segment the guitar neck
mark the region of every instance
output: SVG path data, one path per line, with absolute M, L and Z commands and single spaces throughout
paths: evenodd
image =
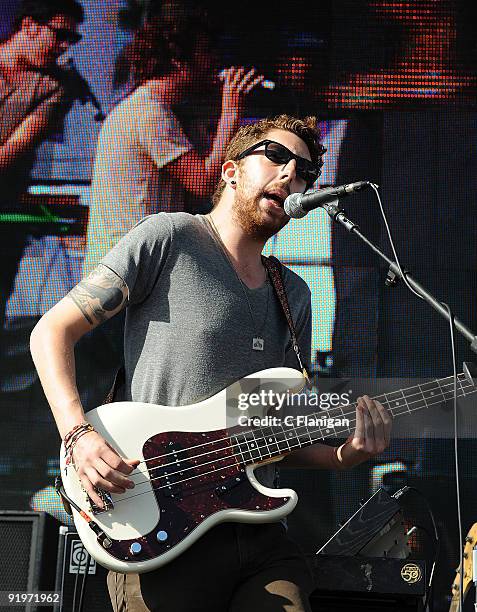
M 289 420 L 275 417 L 277 424 L 272 418 L 267 420 L 267 424 L 229 437 L 236 455 L 246 464 L 252 464 L 274 458 L 284 457 L 292 451 L 322 442 L 328 438 L 347 438 L 354 429 L 356 421 L 356 402 L 301 416 L 296 416 Z M 454 378 L 451 376 L 379 395 L 373 398 L 381 403 L 394 418 L 412 413 L 418 410 L 440 405 L 454 397 Z M 472 381 L 462 372 L 457 379 L 457 397 L 464 397 L 477 391 Z

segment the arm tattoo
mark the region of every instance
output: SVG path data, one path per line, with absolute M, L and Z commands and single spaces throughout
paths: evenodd
M 122 279 L 108 268 L 100 264 L 88 277 L 77 285 L 68 293 L 68 297 L 77 305 L 88 322 L 92 325 L 106 321 L 114 311 L 118 311 L 122 307 L 127 304 L 127 287 Z

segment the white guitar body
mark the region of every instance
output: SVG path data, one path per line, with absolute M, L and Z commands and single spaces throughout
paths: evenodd
M 276 522 L 291 512 L 297 503 L 297 495 L 292 489 L 270 489 L 260 484 L 254 476 L 254 470 L 260 462 L 245 466 L 231 445 L 224 451 L 224 431 L 228 427 L 226 406 L 232 386 L 210 398 L 192 406 L 170 407 L 144 403 L 118 402 L 104 405 L 87 413 L 87 420 L 123 457 L 139 459 L 141 463 L 131 476 L 136 486 L 120 495 L 111 494 L 113 507 L 105 512 L 93 513 L 87 496 L 72 465 L 66 465 L 63 445 L 60 456 L 61 474 L 66 495 L 99 526 L 105 537 L 99 538 L 79 512 L 73 508 L 75 526 L 85 547 L 94 559 L 107 568 L 123 573 L 151 571 L 173 560 L 216 524 L 231 521 L 251 523 Z M 288 389 L 298 392 L 303 385 L 301 373 L 288 368 L 276 368 L 256 373 L 247 378 L 263 381 L 286 381 Z M 186 451 L 182 439 L 191 442 Z M 204 447 L 198 454 L 190 449 Z M 246 379 L 234 384 L 241 385 Z

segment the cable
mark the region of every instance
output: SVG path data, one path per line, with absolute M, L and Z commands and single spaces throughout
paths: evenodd
M 370 183 L 370 185 L 375 192 L 383 219 L 388 237 L 393 254 L 400 273 L 403 281 L 410 291 L 418 297 L 423 300 L 424 299 L 410 284 L 406 277 L 400 262 L 396 251 L 388 222 L 382 203 L 379 193 L 377 184 Z
M 458 429 L 457 410 L 457 377 L 456 356 L 455 337 L 454 316 L 450 308 L 447 304 L 443 303 L 447 310 L 449 315 L 449 320 L 452 352 L 454 380 L 454 454 L 456 481 L 456 493 L 459 543 L 460 553 L 461 583 L 461 588 L 459 589 L 460 607 L 460 612 L 464 611 L 463 604 L 464 600 L 462 587 L 463 581 L 463 570 L 464 566 L 463 547 L 463 536 L 461 515 L 460 492 L 460 476 L 458 454 L 458 440 L 457 433 Z
M 81 554 L 78 561 L 73 594 L 72 608 L 72 612 L 82 612 L 83 608 L 83 603 L 85 587 L 90 565 L 92 558 L 80 540 L 77 540 L 80 545 L 82 550 L 86 556 L 84 568 L 84 576 L 82 581 L 78 605 L 78 607 L 75 606 L 76 602 L 77 593 L 78 587 L 78 580 L 81 573 L 83 555 Z
M 448 312 L 451 335 L 452 358 L 453 362 L 454 386 L 454 453 L 455 461 L 456 483 L 457 516 L 458 522 L 459 542 L 463 541 L 460 498 L 460 476 L 458 459 L 457 414 L 457 374 L 456 361 L 455 338 L 454 317 L 450 308 L 447 304 L 443 303 Z M 424 611 L 428 604 L 430 595 L 433 585 L 434 569 L 437 562 L 440 549 L 440 542 L 436 522 L 431 508 L 425 496 L 416 487 L 407 487 L 408 490 L 412 490 L 418 493 L 425 501 L 434 529 L 436 540 L 436 551 L 430 578 L 428 590 L 424 604 Z M 460 602 L 460 612 L 463 612 L 463 589 L 461 588 L 459 592 Z M 461 573 L 463 566 L 463 548 L 460 546 L 460 561 Z
M 72 612 L 76 611 L 75 610 L 76 595 L 77 593 L 78 580 L 81 568 L 81 554 L 80 556 L 77 565 L 75 580 L 74 587 L 72 605 Z M 77 540 L 80 542 L 80 546 L 81 546 L 85 552 L 85 550 L 82 545 L 81 541 Z M 73 540 L 72 545 L 72 547 L 74 542 Z
M 407 491 L 412 491 L 418 494 L 424 501 L 433 526 L 435 543 L 434 550 L 434 557 L 431 572 L 429 579 L 428 586 L 424 603 L 423 610 L 426 611 L 426 607 L 429 603 L 429 599 L 433 588 L 434 571 L 440 554 L 440 539 L 436 521 L 431 507 L 425 495 L 418 489 L 412 486 L 405 486 L 403 493 Z M 416 526 L 428 535 L 430 535 L 428 531 L 421 526 Z
M 458 453 L 457 422 L 457 373 L 456 358 L 455 335 L 454 316 L 448 304 L 441 302 L 439 303 L 446 308 L 449 319 L 453 367 L 454 393 L 454 453 L 456 480 L 456 490 L 459 538 L 459 542 L 462 543 L 463 539 L 461 515 L 459 474 Z M 372 183 L 370 183 L 376 195 L 384 222 L 392 251 L 402 279 L 405 284 L 412 293 L 421 299 L 424 300 L 420 293 L 413 288 L 408 281 L 401 266 L 393 241 L 390 229 L 377 186 Z M 463 592 L 460 588 L 460 612 L 463 612 Z M 460 545 L 461 555 L 461 570 L 463 567 L 463 549 Z
M 87 557 L 85 569 L 85 572 L 81 589 L 79 603 L 78 608 L 78 612 L 82 612 L 83 610 L 83 601 L 86 583 L 89 572 L 90 562 L 91 564 L 92 558 L 91 556 L 88 552 L 86 553 Z

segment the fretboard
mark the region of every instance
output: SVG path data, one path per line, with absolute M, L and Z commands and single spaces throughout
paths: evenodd
M 302 419 L 303 423 L 296 416 L 293 425 L 286 425 L 281 418 L 281 424 L 254 428 L 231 436 L 230 440 L 235 454 L 245 465 L 257 463 L 271 458 L 285 455 L 294 450 L 312 445 L 331 437 L 346 438 L 354 431 L 356 420 L 356 402 L 308 414 Z M 408 388 L 379 395 L 373 398 L 381 403 L 394 418 L 403 415 L 410 414 L 418 410 L 435 407 L 454 398 L 454 380 L 452 376 L 412 386 Z M 477 389 L 473 383 L 463 373 L 458 375 L 457 388 L 457 396 L 461 397 L 473 394 Z M 322 421 L 333 421 L 332 427 Z M 345 421 L 346 425 L 340 425 L 340 421 Z

